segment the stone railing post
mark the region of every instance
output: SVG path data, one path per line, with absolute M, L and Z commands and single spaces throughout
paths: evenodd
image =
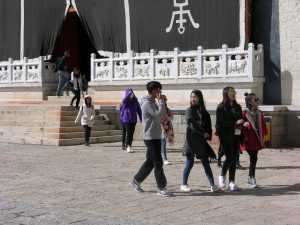
M 180 75 L 180 64 L 179 60 L 180 60 L 178 56 L 180 52 L 179 48 L 175 48 L 174 51 L 173 60 L 174 58 L 174 68 L 173 66 L 174 70 L 173 68 L 174 75 L 174 79 L 177 80 Z
M 258 50 L 260 54 L 260 76 L 263 77 L 264 75 L 264 48 L 263 44 L 259 44 L 258 46 Z
M 248 67 L 248 77 L 253 77 L 254 69 L 254 64 L 255 56 L 254 49 L 254 45 L 253 43 L 249 43 L 248 46 L 248 63 L 247 61 Z
M 226 44 L 223 44 L 222 47 L 221 63 L 221 74 L 223 78 L 226 78 L 228 71 L 228 59 L 227 55 L 228 47 Z
M 109 80 L 112 81 L 114 77 L 114 60 L 113 62 L 114 56 L 115 56 L 113 52 L 112 52 L 109 59 Z
M 93 53 L 92 52 L 90 61 L 91 73 L 91 81 L 94 81 L 95 79 L 95 64 L 94 60 L 96 59 L 96 55 L 97 54 Z
M 44 57 L 42 56 L 40 56 L 39 59 L 38 71 L 39 79 L 39 83 L 42 83 L 43 79 L 43 75 L 46 75 L 46 73 L 44 73 L 44 66 L 45 68 Z M 26 61 L 27 63 L 28 59 L 26 57 Z M 27 73 L 27 66 L 26 68 L 26 75 Z M 25 65 L 27 64 L 25 62 Z M 25 57 L 24 60 L 25 61 Z
M 26 57 L 24 57 L 23 60 L 20 60 L 22 63 L 23 61 L 22 66 L 22 80 L 21 78 L 22 82 L 23 82 L 25 83 L 28 79 L 27 68 L 28 58 Z
M 203 74 L 203 60 L 202 56 L 203 50 L 202 46 L 198 46 L 197 51 L 197 58 L 196 63 L 197 73 L 198 79 L 201 79 Z
M 128 57 L 128 63 L 127 61 L 128 69 L 128 77 L 131 82 L 134 76 L 134 65 L 133 58 L 134 54 L 132 50 L 130 52 L 129 50 Z
M 156 69 L 155 65 L 155 61 L 154 57 L 155 51 L 156 50 L 152 49 L 150 51 L 149 57 L 150 55 L 149 64 L 149 70 L 150 80 L 153 80 L 155 75 L 155 67 Z
M 9 83 L 11 83 L 13 79 L 13 73 L 12 75 L 13 71 L 12 64 L 13 63 L 13 59 L 11 58 L 9 58 L 8 61 L 8 65 L 7 69 L 8 71 L 8 75 Z

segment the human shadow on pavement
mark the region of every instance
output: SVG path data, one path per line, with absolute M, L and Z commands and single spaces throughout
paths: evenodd
M 210 192 L 207 190 L 197 190 L 187 193 L 182 192 L 178 191 L 174 191 L 174 196 L 220 196 L 237 195 L 244 196 L 248 195 L 257 196 L 271 196 L 292 195 L 299 195 L 300 193 L 300 183 L 296 183 L 298 184 L 288 185 L 266 185 L 253 189 L 242 189 L 239 191 L 230 191 L 228 190 L 222 191 L 215 193 Z
M 271 167 L 265 166 L 267 167 L 256 167 L 256 169 L 264 170 L 265 169 L 272 169 L 276 170 L 287 169 L 300 169 L 300 166 L 275 166 Z

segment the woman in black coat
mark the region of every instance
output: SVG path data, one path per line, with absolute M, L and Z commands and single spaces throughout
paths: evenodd
M 233 87 L 227 87 L 223 89 L 223 98 L 222 102 L 218 106 L 216 112 L 216 128 L 220 141 L 221 148 L 225 155 L 226 159 L 222 167 L 221 175 L 219 177 L 219 185 L 223 190 L 226 185 L 226 174 L 229 169 L 229 186 L 230 190 L 235 191 L 239 190 L 239 187 L 235 183 L 236 162 L 239 150 L 240 143 L 243 138 L 241 134 L 241 130 L 244 122 L 242 114 L 242 110 L 240 105 L 236 101 L 236 93 Z
M 207 140 L 211 140 L 212 135 L 211 120 L 210 115 L 206 110 L 203 98 L 202 92 L 199 90 L 192 90 L 190 97 L 190 107 L 186 111 L 185 119 L 186 119 L 187 126 L 186 141 L 183 147 L 184 152 L 186 157 L 186 165 L 183 172 L 183 182 L 180 188 L 181 191 L 188 192 L 192 190 L 188 185 L 188 178 L 191 170 L 194 164 L 194 160 L 195 156 L 201 160 L 203 166 L 211 188 L 211 192 L 215 192 L 220 189 L 215 185 L 213 174 L 209 162 L 209 157 L 216 158 L 216 156 L 211 148 L 207 142 Z

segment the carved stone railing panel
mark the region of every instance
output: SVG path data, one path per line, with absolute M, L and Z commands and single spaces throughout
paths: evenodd
M 173 69 L 174 65 L 173 67 L 174 60 L 173 60 L 170 58 L 164 58 L 162 59 L 155 59 L 155 77 L 156 79 L 163 78 L 163 79 L 168 78 L 172 78 L 174 76 Z
M 101 61 L 102 62 L 97 62 L 96 65 L 96 70 L 94 78 L 96 80 L 109 80 L 109 65 L 108 67 L 109 62 Z
M 134 69 L 133 78 L 142 79 L 149 79 L 150 77 L 150 59 L 143 59 L 139 60 L 134 60 Z
M 0 66 L 0 83 L 3 82 L 8 82 L 9 80 L 8 66 Z
M 221 57 L 218 55 L 211 55 L 213 56 L 208 56 L 204 57 L 204 71 L 203 76 L 212 77 L 221 76 L 221 60 L 220 62 Z
M 232 55 L 229 55 L 228 58 L 228 74 L 231 75 L 238 75 L 247 76 L 247 72 L 248 66 L 247 64 L 248 58 L 246 54 L 236 54 Z
M 188 77 L 193 77 L 197 76 L 198 70 L 197 72 L 196 57 L 181 57 L 180 60 L 180 77 L 185 77 L 190 78 Z
M 114 74 L 113 79 L 116 80 L 122 80 L 127 79 L 129 75 L 128 70 L 129 69 L 128 66 L 128 61 L 124 60 L 117 60 L 119 61 L 114 61 Z

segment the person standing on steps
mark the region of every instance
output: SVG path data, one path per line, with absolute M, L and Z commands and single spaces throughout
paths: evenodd
M 161 92 L 162 86 L 158 81 L 152 81 L 146 84 L 148 95 L 143 98 L 141 102 L 142 114 L 143 132 L 143 136 L 144 142 L 147 148 L 146 156 L 146 160 L 140 168 L 138 172 L 133 179 L 129 184 L 132 186 L 135 191 L 140 192 L 144 191 L 140 185 L 148 176 L 154 168 L 154 173 L 158 189 L 158 195 L 165 196 L 172 196 L 172 193 L 166 188 L 167 182 L 163 169 L 163 162 L 161 154 L 161 127 L 160 123 L 161 119 L 165 116 L 166 112 L 166 108 L 165 104 L 166 98 Z M 156 103 L 156 99 L 158 100 L 158 104 Z
M 244 123 L 241 106 L 236 102 L 236 92 L 233 87 L 225 87 L 223 90 L 223 98 L 222 102 L 218 106 L 216 112 L 216 131 L 219 137 L 221 148 L 224 153 L 226 157 L 222 167 L 221 174 L 219 177 L 219 185 L 223 190 L 226 186 L 226 174 L 229 169 L 229 188 L 231 191 L 235 191 L 239 190 L 239 188 L 235 181 L 236 166 L 237 154 L 239 153 L 241 140 L 242 139 L 241 132 Z
M 76 109 L 79 110 L 79 108 L 80 98 L 81 92 L 83 96 L 82 83 L 82 79 L 80 71 L 81 70 L 76 67 L 74 67 L 74 69 L 72 73 L 71 74 L 71 81 L 73 85 L 72 92 L 74 95 L 70 103 L 70 106 L 73 106 L 73 103 L 76 99 Z
M 132 147 L 133 137 L 137 121 L 137 115 L 138 115 L 141 122 L 142 122 L 142 114 L 140 106 L 138 101 L 132 89 L 131 88 L 127 88 L 125 92 L 125 97 L 123 98 L 120 110 L 120 118 L 122 125 L 122 149 L 124 150 L 126 149 L 128 153 L 132 153 L 133 152 Z
M 63 86 L 64 86 L 66 82 L 70 80 L 70 74 L 67 70 L 68 61 L 70 57 L 70 51 L 65 51 L 64 56 L 59 59 L 57 63 L 56 69 L 59 77 L 59 80 L 56 92 L 56 96 L 59 97 L 61 96 L 61 90 Z
M 258 186 L 256 182 L 255 174 L 257 159 L 258 151 L 265 147 L 265 136 L 268 132 L 266 126 L 263 113 L 258 109 L 258 104 L 259 98 L 253 93 L 245 93 L 245 100 L 247 109 L 243 110 L 243 117 L 246 122 L 244 130 L 245 136 L 244 143 L 242 143 L 241 148 L 242 150 L 247 152 L 250 158 L 249 177 L 247 183 L 251 188 L 255 188 Z
M 190 107 L 186 111 L 185 118 L 187 125 L 186 137 L 186 141 L 183 147 L 184 152 L 186 157 L 186 165 L 183 172 L 183 182 L 180 188 L 181 191 L 188 192 L 192 191 L 188 184 L 188 179 L 191 169 L 193 168 L 195 155 L 199 160 L 200 158 L 209 182 L 211 192 L 216 192 L 220 189 L 215 185 L 214 178 L 210 165 L 209 159 L 211 151 L 213 151 L 207 142 L 207 140 L 211 140 L 212 134 L 211 119 L 210 115 L 207 111 L 205 105 L 202 93 L 200 90 L 193 90 L 190 95 Z
M 85 102 L 80 108 L 77 116 L 75 120 L 75 123 L 78 123 L 80 120 L 84 130 L 85 146 L 89 146 L 89 142 L 90 138 L 91 130 L 93 126 L 95 118 L 95 110 L 93 105 L 92 104 L 92 100 L 91 96 L 87 95 L 84 97 Z

